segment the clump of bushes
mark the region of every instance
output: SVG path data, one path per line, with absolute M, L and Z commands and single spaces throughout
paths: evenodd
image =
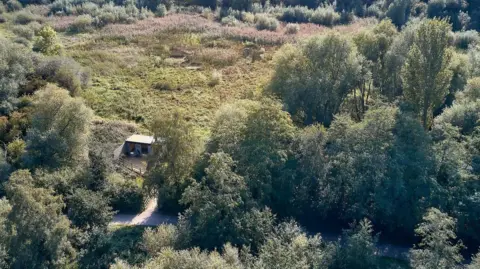
M 457 48 L 464 49 L 468 49 L 470 45 L 471 46 L 474 46 L 480 43 L 480 37 L 477 31 L 473 30 L 469 30 L 471 31 L 466 31 L 458 32 L 455 34 L 454 43 Z
M 32 41 L 35 35 L 35 33 L 33 29 L 28 26 L 18 25 L 14 25 L 12 28 L 12 32 L 19 37 L 23 38 L 27 40 Z
M 288 34 L 295 34 L 299 32 L 300 28 L 299 24 L 293 23 L 288 23 L 285 28 L 285 33 Z
M 105 195 L 110 198 L 112 208 L 115 210 L 118 210 L 122 212 L 140 212 L 144 205 L 144 194 L 140 185 L 134 180 L 129 180 L 124 178 L 119 174 L 111 174 L 107 179 L 107 183 L 104 190 Z
M 251 24 L 255 22 L 255 15 L 253 13 L 247 12 L 242 12 L 241 15 L 241 20 L 246 23 L 250 23 Z
M 75 61 L 73 59 L 69 58 L 60 57 L 56 56 L 57 57 L 51 57 L 40 59 L 36 65 L 36 75 L 42 79 L 53 83 L 57 83 L 61 87 L 67 89 L 71 95 L 76 95 L 82 88 L 86 88 L 90 80 L 90 73 L 86 70 Z
M 282 21 L 294 23 L 304 23 L 311 22 L 316 24 L 328 26 L 332 26 L 337 24 L 341 22 L 348 22 L 350 14 L 346 13 L 341 14 L 335 11 L 334 6 L 325 6 L 319 7 L 314 10 L 304 6 L 296 6 L 294 7 L 288 7 L 284 8 L 279 18 Z
M 257 14 L 255 17 L 255 25 L 258 31 L 259 30 L 263 30 L 276 31 L 276 30 L 278 27 L 279 23 L 277 19 L 270 17 L 264 14 Z
M 25 10 L 24 10 L 17 12 L 13 19 L 14 23 L 19 24 L 25 25 L 35 21 L 41 23 L 45 20 L 44 19 L 42 16 L 37 15 Z
M 162 17 L 166 16 L 168 12 L 167 7 L 163 4 L 159 4 L 156 9 L 155 15 L 158 17 Z
M 225 26 L 236 26 L 240 23 L 239 22 L 234 16 L 230 15 L 229 16 L 223 17 L 221 20 L 221 24 Z
M 15 0 L 9 0 L 6 2 L 7 10 L 10 12 L 21 10 L 23 7 L 21 3 L 19 1 Z
M 333 7 L 331 6 L 327 6 L 329 7 L 320 7 L 315 10 L 312 15 L 310 19 L 311 22 L 316 24 L 328 26 L 332 26 L 338 23 L 339 22 L 341 17 L 339 13 L 335 11 Z
M 92 31 L 93 19 L 91 16 L 87 14 L 88 15 L 81 15 L 76 18 L 70 25 L 67 30 L 72 33 L 78 33 Z
M 292 7 L 288 7 L 284 9 L 283 13 L 280 17 L 280 20 L 287 22 L 290 22 L 305 23 L 309 22 L 311 17 L 313 13 L 313 10 L 303 6 L 296 6 Z
M 76 15 L 90 15 L 92 18 L 92 25 L 98 27 L 102 27 L 108 24 L 115 23 L 133 23 L 137 20 L 142 20 L 153 16 L 154 14 L 148 9 L 143 7 L 139 9 L 134 4 L 128 4 L 124 6 L 117 6 L 110 2 L 110 3 L 99 5 L 90 2 L 77 4 L 60 0 L 57 0 L 50 5 L 50 13 L 53 14 Z

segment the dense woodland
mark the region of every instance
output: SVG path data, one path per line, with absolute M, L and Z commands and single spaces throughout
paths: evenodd
M 293 0 L 262 2 L 247 0 L 117 0 L 111 3 L 103 0 L 2 0 L 0 10 L 0 268 L 206 268 L 299 268 L 420 268 L 425 269 L 480 268 L 480 154 L 480 34 L 480 0 L 345 0 L 327 1 Z M 125 169 L 111 154 L 132 133 L 152 134 L 156 139 L 145 174 L 139 175 Z M 116 213 L 140 213 L 148 200 L 156 196 L 160 212 L 178 216 L 178 223 L 146 228 L 108 225 Z M 403 259 L 393 259 L 378 254 L 379 241 L 411 248 Z M 322 239 L 322 233 L 339 235 L 335 241 Z M 174 54 L 181 54 L 181 64 L 174 62 Z

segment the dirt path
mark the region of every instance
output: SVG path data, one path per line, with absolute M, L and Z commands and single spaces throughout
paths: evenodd
M 179 219 L 175 216 L 166 215 L 157 211 L 157 199 L 153 199 L 149 201 L 145 210 L 139 214 L 119 214 L 115 215 L 110 225 L 128 225 L 151 226 L 157 226 L 163 224 L 176 224 Z M 383 243 L 378 243 L 377 246 L 379 256 L 387 257 L 405 260 L 407 259 L 408 249 L 407 247 Z M 324 241 L 331 242 L 336 241 L 341 234 L 336 234 L 320 233 Z
M 139 214 L 116 214 L 113 219 L 110 225 L 129 225 L 152 226 L 156 226 L 162 224 L 177 224 L 177 217 L 175 216 L 164 215 L 157 211 L 157 200 L 152 198 L 148 203 L 144 211 Z

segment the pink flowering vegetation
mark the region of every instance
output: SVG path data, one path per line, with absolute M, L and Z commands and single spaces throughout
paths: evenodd
M 348 33 L 354 33 L 373 22 L 366 20 L 360 20 L 348 25 L 341 25 L 331 28 L 311 23 L 303 23 L 298 25 L 300 29 L 296 35 L 290 35 L 285 32 L 286 23 L 280 23 L 278 27 L 275 31 L 263 30 L 258 30 L 254 26 L 242 23 L 236 26 L 224 26 L 220 23 L 196 14 L 173 14 L 159 18 L 152 18 L 140 21 L 133 24 L 113 24 L 105 26 L 99 33 L 100 35 L 113 36 L 120 36 L 128 38 L 134 38 L 140 36 L 149 36 L 158 33 L 166 32 L 179 33 L 199 33 L 203 38 L 212 39 L 225 38 L 243 42 L 247 41 L 265 45 L 280 45 L 287 42 L 292 42 L 299 38 L 302 38 L 322 33 L 326 31 L 336 31 Z

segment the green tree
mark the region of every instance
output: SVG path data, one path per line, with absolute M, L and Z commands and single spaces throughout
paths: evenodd
M 456 226 L 456 220 L 450 217 L 446 214 L 435 208 L 430 208 L 424 216 L 422 221 L 415 230 L 415 233 L 422 238 L 421 242 L 410 253 L 410 263 L 413 268 L 426 269 L 444 269 L 461 268 L 461 265 L 463 258 L 460 252 L 463 247 L 462 243 L 456 242 L 456 236 L 455 232 Z
M 11 171 L 11 167 L 9 163 L 7 161 L 7 157 L 4 150 L 0 148 L 0 182 L 3 182 L 7 180 L 10 172 Z
M 480 252 L 478 253 L 472 257 L 472 261 L 471 262 L 467 267 L 467 269 L 479 269 L 480 267 Z
M 161 224 L 156 229 L 148 228 L 145 230 L 142 236 L 142 246 L 149 255 L 151 257 L 155 257 L 160 253 L 166 248 L 175 248 L 178 244 L 178 233 L 177 229 L 175 225 L 167 224 Z
M 10 213 L 12 208 L 7 199 L 5 197 L 0 200 L 0 268 L 4 269 L 9 268 L 8 252 L 9 242 L 11 237 L 8 231 L 7 226 L 8 216 Z
M 36 37 L 34 41 L 33 50 L 49 56 L 61 54 L 62 48 L 61 44 L 58 41 L 56 33 L 54 29 L 50 26 L 43 26 L 40 30 L 36 35 Z
M 244 268 L 241 263 L 238 249 L 228 244 L 224 246 L 223 253 L 220 253 L 215 250 L 210 252 L 206 251 L 202 251 L 198 248 L 194 248 L 186 250 L 174 250 L 170 248 L 165 249 L 156 257 L 149 260 L 142 266 L 132 266 L 126 262 L 118 259 L 110 268 L 113 269 L 146 269 L 150 268 L 163 269 L 220 269 L 218 268 L 227 269 L 240 269 Z
M 271 230 L 271 219 L 266 227 L 255 218 L 251 218 L 251 222 L 246 226 L 242 227 L 243 221 L 250 219 L 247 215 L 252 208 L 252 204 L 248 195 L 248 190 L 244 178 L 238 175 L 233 171 L 234 163 L 230 156 L 224 153 L 215 153 L 210 158 L 209 165 L 206 169 L 206 175 L 200 183 L 194 183 L 185 190 L 182 201 L 188 208 L 180 221 L 181 233 L 188 245 L 193 245 L 205 248 L 210 248 L 219 247 L 228 242 L 236 244 L 251 244 L 256 248 L 264 239 L 265 235 Z
M 157 192 L 159 207 L 172 212 L 179 212 L 181 208 L 178 202 L 184 190 L 191 181 L 191 176 L 196 162 L 199 158 L 201 150 L 201 142 L 200 138 L 196 133 L 192 124 L 186 121 L 181 113 L 177 111 L 168 116 L 160 116 L 156 118 L 151 127 L 155 140 L 153 147 L 153 153 L 148 162 L 148 172 L 145 183 L 150 190 Z
M 364 31 L 354 37 L 354 41 L 360 54 L 365 57 L 366 61 L 362 61 L 363 68 L 368 68 L 368 72 L 363 71 L 361 74 L 361 79 L 357 82 L 359 83 L 358 87 L 361 94 L 362 109 L 368 101 L 369 97 L 375 94 L 373 87 L 378 89 L 385 94 L 387 87 L 391 87 L 392 79 L 392 75 L 389 70 L 386 57 L 395 39 L 398 35 L 398 32 L 395 26 L 390 20 L 383 20 L 371 30 Z
M 408 0 L 395 0 L 391 1 L 388 2 L 391 2 L 388 7 L 386 14 L 392 21 L 399 28 L 405 24 L 406 24 L 409 19 L 411 12 L 412 7 L 415 2 L 416 1 Z
M 350 40 L 337 34 L 329 34 L 322 37 L 314 37 L 301 46 L 285 45 L 276 55 L 276 63 L 275 72 L 269 87 L 271 91 L 282 99 L 288 111 L 295 117 L 302 119 L 305 124 L 319 122 L 328 126 L 333 119 L 333 115 L 338 112 L 343 101 L 355 86 L 360 68 L 354 46 Z
M 303 268 L 322 268 L 324 255 L 325 255 L 321 239 L 319 235 L 312 236 L 308 236 L 294 221 L 282 223 L 277 226 L 271 234 L 267 238 L 265 243 L 260 248 L 258 254 L 258 258 L 254 263 L 253 268 L 263 268 L 267 269 L 286 268 L 298 269 Z
M 239 154 L 232 157 L 238 161 L 238 168 L 239 174 L 243 175 L 252 194 L 254 199 L 272 208 L 275 212 L 284 210 L 285 206 L 289 206 L 290 196 L 285 195 L 291 187 L 289 183 L 291 173 L 288 169 L 287 165 L 291 152 L 291 145 L 294 139 L 295 129 L 288 113 L 283 111 L 278 103 L 266 99 L 261 105 L 259 109 L 252 112 L 249 116 L 245 124 L 244 137 L 240 144 Z
M 350 229 L 345 232 L 341 243 L 337 243 L 333 249 L 333 259 L 328 268 L 331 269 L 367 268 L 379 268 L 378 257 L 376 254 L 377 250 L 376 248 L 377 236 L 373 236 L 373 230 L 371 222 L 367 219 L 364 219 Z
M 12 209 L 8 216 L 7 227 L 10 233 L 13 235 L 9 243 L 9 255 L 12 259 L 11 268 L 64 268 L 72 265 L 74 261 L 76 253 L 68 239 L 70 228 L 70 223 L 66 217 L 62 213 L 64 205 L 61 197 L 53 195 L 51 190 L 42 188 L 35 187 L 33 183 L 33 179 L 30 173 L 26 170 L 19 170 L 11 175 L 7 188 L 7 196 L 10 202 Z
M 93 113 L 84 103 L 82 99 L 70 97 L 67 91 L 50 85 L 46 89 L 36 92 L 32 117 L 32 126 L 28 131 L 26 140 L 27 144 L 27 149 L 25 161 L 29 167 L 36 167 L 40 165 L 46 168 L 57 168 L 66 165 L 75 165 L 84 164 L 87 158 L 88 148 L 87 144 L 89 135 L 90 121 Z
M 451 60 L 451 53 L 448 42 L 448 35 L 451 29 L 450 25 L 446 21 L 434 20 L 426 20 L 420 24 L 415 35 L 414 43 L 407 56 L 402 72 L 402 79 L 404 87 L 404 93 L 405 99 L 413 105 L 415 110 L 420 116 L 425 129 L 430 127 L 433 117 L 433 110 L 437 108 L 442 102 L 448 91 L 452 77 L 452 72 L 449 68 Z
M 18 102 L 17 97 L 18 97 L 19 89 L 26 81 L 26 76 L 32 71 L 33 67 L 32 60 L 28 52 L 23 47 L 14 44 L 4 39 L 0 39 L 0 111 L 0 115 L 7 115 L 15 109 Z
M 109 205 L 109 201 L 101 193 L 78 188 L 73 194 L 67 198 L 67 215 L 72 224 L 82 229 L 92 229 L 93 227 L 106 228 L 113 218 L 114 213 Z
M 7 147 L 7 158 L 9 163 L 18 169 L 21 165 L 22 157 L 25 153 L 26 143 L 21 139 L 18 138 L 8 144 Z

